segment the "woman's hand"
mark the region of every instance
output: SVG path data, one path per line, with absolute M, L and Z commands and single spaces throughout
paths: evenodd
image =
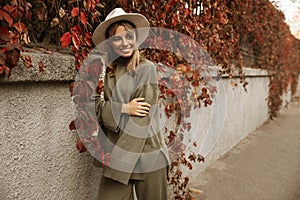
M 122 107 L 122 113 L 125 113 L 130 115 L 139 116 L 146 116 L 148 113 L 150 109 L 151 105 L 148 103 L 144 102 L 144 98 L 136 98 L 132 100 L 127 104 L 123 104 Z

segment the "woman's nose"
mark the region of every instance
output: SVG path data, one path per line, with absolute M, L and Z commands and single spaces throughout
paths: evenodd
M 126 38 L 123 38 L 122 40 L 122 44 L 123 46 L 127 46 L 128 44 L 128 42 Z

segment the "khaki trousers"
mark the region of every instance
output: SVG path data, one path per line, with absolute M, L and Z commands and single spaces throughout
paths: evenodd
M 101 178 L 98 196 L 98 200 L 134 200 L 134 187 L 136 192 L 137 198 L 139 200 L 167 200 L 167 170 L 168 169 L 165 168 L 152 172 L 147 173 L 147 175 L 144 180 L 140 180 L 130 179 L 128 186 L 103 176 Z

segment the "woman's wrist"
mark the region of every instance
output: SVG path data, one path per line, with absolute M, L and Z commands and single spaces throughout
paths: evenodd
M 129 110 L 129 104 L 122 104 L 121 113 L 128 114 Z

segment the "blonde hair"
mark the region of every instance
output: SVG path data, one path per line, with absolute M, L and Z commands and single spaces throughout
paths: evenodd
M 135 25 L 128 21 L 118 21 L 109 26 L 106 31 L 106 38 L 108 38 L 114 35 L 116 31 L 117 27 L 122 26 L 124 27 L 126 31 L 133 30 L 135 31 L 136 37 L 138 37 L 137 33 L 134 29 L 136 28 Z M 134 75 L 138 69 L 138 67 L 140 63 L 141 60 L 143 60 L 145 59 L 141 57 L 137 46 L 136 48 L 133 53 L 133 54 L 130 58 L 128 63 L 127 64 L 126 69 L 130 74 Z M 113 76 L 118 62 L 118 57 L 114 52 L 112 49 L 111 45 L 109 45 L 109 51 L 107 56 L 108 60 L 108 64 L 107 73 L 111 76 Z

